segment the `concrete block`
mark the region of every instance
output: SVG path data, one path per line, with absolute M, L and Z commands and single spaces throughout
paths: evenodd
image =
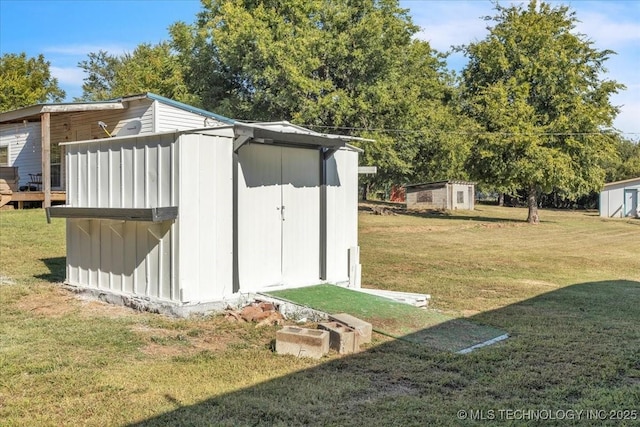
M 372 325 L 369 323 L 348 314 L 344 313 L 340 313 L 338 314 L 330 315 L 329 320 L 341 323 L 355 330 L 355 331 L 359 336 L 359 343 L 363 344 L 371 342 L 372 330 Z
M 353 353 L 359 350 L 359 335 L 351 328 L 339 322 L 325 322 L 317 324 L 319 328 L 330 332 L 330 348 L 335 350 L 341 354 L 348 354 Z
M 327 354 L 329 350 L 330 334 L 327 330 L 309 329 L 290 326 L 286 326 L 276 333 L 276 352 L 279 354 L 291 354 L 298 357 L 309 357 L 318 359 Z

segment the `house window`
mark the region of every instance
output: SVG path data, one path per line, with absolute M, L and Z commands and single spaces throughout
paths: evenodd
M 457 203 L 461 204 L 464 203 L 464 192 L 462 191 L 457 191 Z
M 8 166 L 9 164 L 8 146 L 0 146 L 0 166 Z
M 51 144 L 50 159 L 51 187 L 56 188 L 61 186 L 61 163 L 62 159 L 61 150 L 61 146 L 58 144 Z
M 432 190 L 424 190 L 417 193 L 417 203 L 432 203 L 433 201 L 433 195 Z

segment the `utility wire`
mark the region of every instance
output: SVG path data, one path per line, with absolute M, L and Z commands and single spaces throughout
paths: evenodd
M 442 134 L 465 135 L 490 135 L 513 136 L 573 136 L 596 135 L 640 135 L 640 132 L 623 132 L 611 130 L 594 132 L 539 132 L 531 133 L 509 132 L 473 131 L 451 131 L 429 130 L 392 129 L 384 128 L 347 127 L 337 126 L 330 126 L 307 124 L 297 125 L 312 128 L 332 129 L 337 130 L 364 131 L 390 133 L 403 133 L 426 134 Z

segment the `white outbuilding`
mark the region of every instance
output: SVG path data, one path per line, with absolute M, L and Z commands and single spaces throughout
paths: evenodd
M 640 177 L 636 178 L 630 179 L 605 184 L 603 189 L 600 194 L 599 205 L 600 216 L 610 218 L 615 217 L 619 218 L 628 217 L 640 217 Z
M 447 180 L 418 184 L 410 184 L 405 186 L 407 208 L 418 209 L 431 209 L 454 210 L 462 209 L 465 210 L 474 210 L 475 202 L 475 183 L 455 180 Z
M 50 207 L 47 212 L 50 217 L 67 217 L 67 284 L 111 300 L 119 299 L 127 304 L 183 313 L 233 299 L 243 294 L 278 288 L 303 286 L 326 282 L 359 288 L 360 271 L 357 229 L 358 149 L 348 144 L 353 138 L 318 133 L 284 122 L 251 124 L 237 123 L 211 128 L 65 143 L 67 174 L 67 205 Z

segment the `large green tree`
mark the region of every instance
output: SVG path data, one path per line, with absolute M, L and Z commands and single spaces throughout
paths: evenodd
M 253 0 L 205 0 L 195 25 L 177 23 L 171 29 L 173 46 L 179 52 L 191 91 L 200 96 L 205 107 L 221 114 L 243 120 L 287 120 L 324 132 L 361 135 L 375 139 L 374 143 L 364 143 L 363 163 L 378 165 L 379 174 L 373 179 L 379 182 L 395 182 L 447 173 L 437 168 L 449 169 L 453 163 L 428 164 L 427 154 L 444 150 L 462 152 L 450 136 L 432 132 L 442 124 L 457 128 L 454 111 L 450 104 L 453 97 L 453 81 L 446 70 L 443 57 L 432 50 L 427 42 L 412 39 L 418 29 L 396 0 Z
M 467 164 L 473 176 L 486 186 L 505 192 L 526 191 L 529 209 L 528 221 L 536 224 L 539 220 L 537 206 L 539 193 L 557 191 L 568 197 L 574 197 L 599 190 L 605 178 L 604 164 L 615 154 L 615 135 L 611 134 L 613 120 L 619 110 L 610 103 L 610 96 L 624 86 L 603 78 L 605 61 L 615 52 L 596 49 L 586 36 L 575 32 L 576 15 L 569 8 L 533 0 L 526 6 L 495 7 L 498 14 L 491 18 L 495 24 L 484 39 L 463 47 L 470 61 L 463 71 L 463 97 L 465 110 L 483 126 L 484 132 L 477 135 Z
M 15 54 L 9 53 L 0 56 L 0 112 L 7 111 L 39 103 L 50 102 L 61 102 L 65 97 L 65 93 L 58 85 L 58 80 L 51 75 L 50 62 L 46 61 L 42 54 L 35 58 L 28 58 L 26 53 Z
M 78 64 L 86 73 L 83 85 L 83 96 L 78 100 L 104 100 L 137 93 L 150 92 L 173 99 L 195 105 L 199 104 L 199 97 L 190 94 L 185 84 L 182 64 L 168 42 L 162 42 L 156 45 L 146 44 L 140 44 L 133 52 L 120 55 L 112 55 L 104 51 L 93 52 L 89 54 L 87 60 L 82 61 Z

